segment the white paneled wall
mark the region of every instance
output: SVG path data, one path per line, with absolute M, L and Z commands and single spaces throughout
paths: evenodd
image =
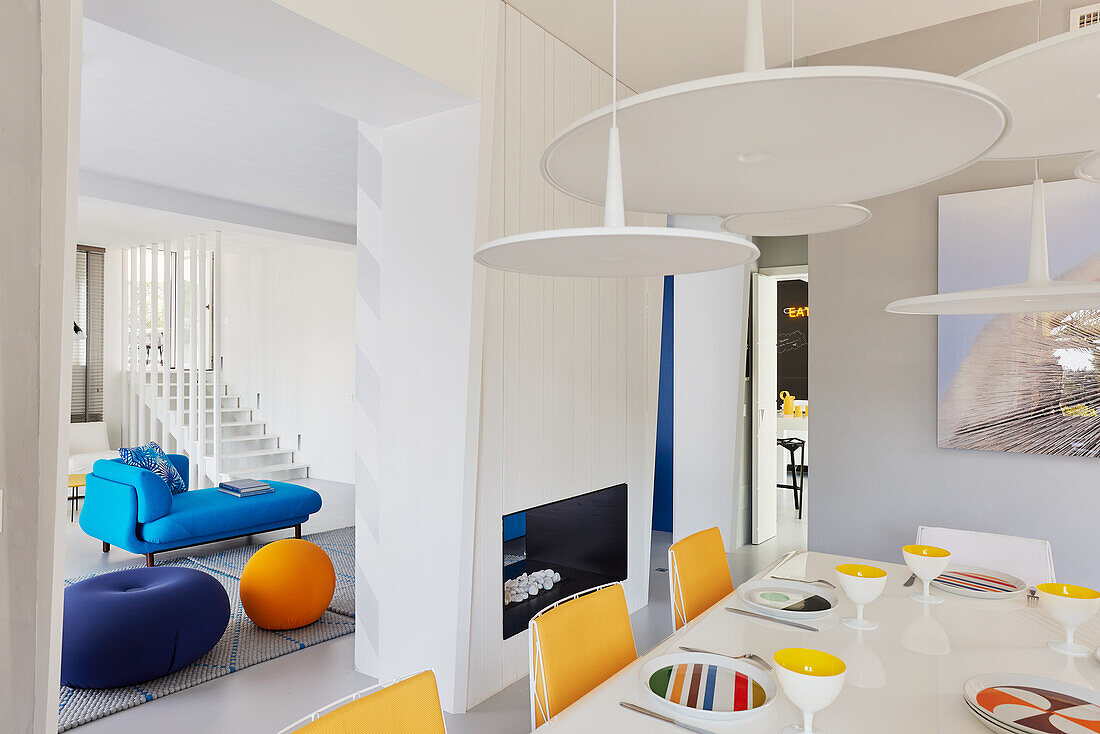
M 629 484 L 629 576 L 626 586 L 631 611 L 647 602 L 662 286 L 661 279 L 593 279 L 547 278 L 489 271 L 486 278 L 481 421 L 470 653 L 469 705 L 473 705 L 527 674 L 527 634 L 502 641 L 502 515 L 623 482 Z M 575 119 L 611 101 L 611 77 L 510 7 L 501 3 L 496 76 L 489 239 L 546 228 L 599 225 L 603 208 L 571 199 L 546 184 L 539 173 L 540 156 L 553 135 Z M 628 223 L 664 226 L 665 217 L 629 215 Z M 620 84 L 620 96 L 632 93 Z

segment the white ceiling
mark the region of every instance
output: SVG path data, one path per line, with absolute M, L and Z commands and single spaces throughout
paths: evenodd
M 741 71 L 746 0 L 624 0 L 619 2 L 619 74 L 624 83 L 639 92 L 682 81 Z M 795 8 L 795 56 L 799 58 L 1022 3 L 1031 0 L 763 0 L 765 49 L 768 67 L 789 64 L 791 57 L 791 7 Z M 506 0 L 509 4 L 604 69 L 610 70 L 611 0 Z
M 342 224 L 355 223 L 357 123 L 352 119 L 291 97 L 267 87 L 86 19 L 84 29 L 80 156 L 81 170 Z

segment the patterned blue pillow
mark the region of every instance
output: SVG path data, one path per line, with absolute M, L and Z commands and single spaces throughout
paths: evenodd
M 145 469 L 151 471 L 165 481 L 173 495 L 187 491 L 186 484 L 172 463 L 157 443 L 152 441 L 144 445 L 134 448 L 123 448 L 119 449 L 120 456 L 125 464 Z

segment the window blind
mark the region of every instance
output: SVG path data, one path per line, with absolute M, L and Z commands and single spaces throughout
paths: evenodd
M 74 327 L 72 365 L 71 422 L 95 422 L 103 420 L 103 341 L 104 250 L 80 245 L 77 252 L 74 283 L 73 316 Z

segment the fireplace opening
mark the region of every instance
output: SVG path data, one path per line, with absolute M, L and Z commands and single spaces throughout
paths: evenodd
M 503 638 L 507 639 L 523 631 L 533 616 L 555 602 L 574 594 L 603 584 L 626 580 L 627 571 L 627 484 L 621 484 L 506 515 L 502 517 L 504 588 Z

